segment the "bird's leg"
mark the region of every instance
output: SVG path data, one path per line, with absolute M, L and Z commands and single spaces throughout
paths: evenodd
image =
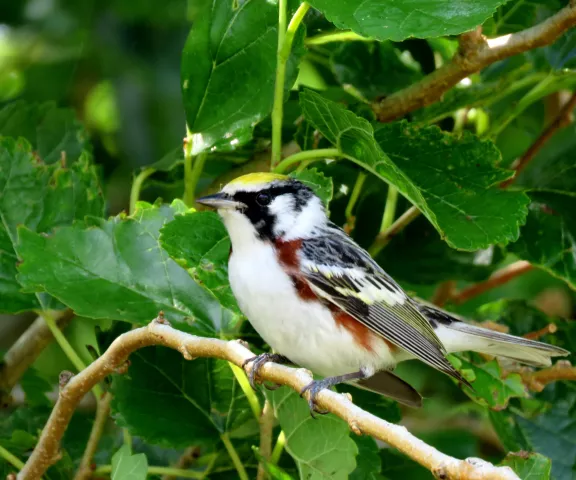
M 316 397 L 320 391 L 326 388 L 330 388 L 338 384 L 352 380 L 357 380 L 366 378 L 369 376 L 363 368 L 357 372 L 350 373 L 342 375 L 329 377 L 319 380 L 314 380 L 302 389 L 299 396 L 303 396 L 305 392 L 309 391 L 309 398 L 308 403 L 312 417 L 315 417 L 314 413 L 325 414 L 329 412 L 318 410 L 316 403 Z
M 246 369 L 246 367 L 249 363 L 253 364 L 248 376 L 251 387 L 256 390 L 256 379 L 259 375 L 259 370 L 265 363 L 270 362 L 278 363 L 280 364 L 291 363 L 289 359 L 282 355 L 274 353 L 264 353 L 259 355 L 252 357 L 244 361 L 242 365 L 242 368 Z M 272 387 L 269 389 L 274 389 L 278 387 Z

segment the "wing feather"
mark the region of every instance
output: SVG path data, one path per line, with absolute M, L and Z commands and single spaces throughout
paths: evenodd
M 385 273 L 364 250 L 353 242 L 345 233 L 335 226 L 330 226 L 327 234 L 304 240 L 302 246 L 302 271 L 306 280 L 317 294 L 345 311 L 374 332 L 433 367 L 455 378 L 469 386 L 468 382 L 457 372 L 445 357 L 446 352 L 431 323 L 420 311 L 415 303 L 390 276 Z

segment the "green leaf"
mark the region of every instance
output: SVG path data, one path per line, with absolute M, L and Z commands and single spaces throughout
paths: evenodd
M 467 250 L 483 249 L 494 243 L 505 244 L 518 238 L 520 225 L 524 223 L 527 213 L 528 196 L 520 192 L 503 191 L 497 184 L 510 177 L 512 172 L 495 167 L 501 156 L 496 147 L 490 142 L 480 140 L 467 131 L 460 137 L 443 132 L 436 127 L 419 128 L 405 122 L 381 125 L 375 132 L 375 138 L 386 153 L 420 190 L 426 202 L 426 209 L 434 213 L 435 219 L 433 223 L 451 247 Z
M 556 403 L 549 411 L 533 418 L 524 418 L 517 415 L 516 421 L 520 429 L 533 449 L 551 459 L 552 463 L 552 477 L 559 480 L 572 479 L 576 468 L 576 419 L 574 415 L 574 408 L 576 404 L 576 397 L 572 395 Z
M 357 88 L 367 100 L 372 100 L 378 97 L 389 95 L 420 79 L 422 75 L 420 65 L 409 55 L 407 51 L 403 52 L 390 42 L 345 42 L 331 55 L 331 67 L 337 79 L 342 85 L 350 84 Z
M 98 182 L 96 171 L 85 154 L 68 167 L 59 164 L 47 165 L 34 154 L 30 145 L 24 139 L 16 140 L 7 137 L 0 139 L 0 293 L 2 299 L 0 310 L 6 312 L 17 312 L 39 308 L 38 299 L 33 295 L 23 293 L 20 283 L 16 279 L 16 264 L 21 259 L 17 231 L 17 227 L 24 226 L 38 233 L 46 233 L 59 226 L 68 225 L 89 215 L 99 216 L 103 215 L 104 205 Z
M 356 445 L 349 435 L 348 425 L 341 419 L 332 415 L 321 416 L 316 419 L 312 418 L 307 403 L 293 390 L 283 387 L 267 394 L 274 407 L 275 414 L 286 437 L 286 449 L 298 466 L 300 477 L 308 480 L 327 479 L 346 479 L 356 466 L 355 458 L 358 452 Z
M 326 176 L 321 172 L 314 168 L 312 168 L 291 174 L 291 176 L 302 182 L 314 191 L 322 201 L 327 208 L 333 196 L 333 183 L 331 178 Z
M 571 288 L 576 289 L 576 198 L 564 194 L 534 192 L 529 195 L 532 199 L 526 224 L 522 229 L 520 239 L 509 247 L 510 251 L 568 283 Z
M 87 133 L 75 116 L 74 110 L 57 108 L 54 104 L 49 103 L 43 104 L 28 104 L 22 100 L 8 104 L 0 112 L 0 136 L 5 137 L 24 137 L 28 141 L 39 158 L 46 164 L 52 164 L 62 160 L 62 152 L 64 152 L 66 164 L 69 165 L 79 159 L 84 151 L 91 151 Z
M 405 480 L 434 480 L 434 476 L 425 468 L 404 455 L 401 454 L 393 449 L 388 448 L 379 450 L 382 461 L 382 476 L 388 480 L 396 480 L 400 479 Z
M 350 29 L 359 34 L 383 40 L 400 41 L 410 37 L 423 38 L 458 34 L 472 29 L 483 22 L 492 15 L 497 7 L 503 4 L 506 0 L 481 0 L 473 2 L 462 0 L 437 0 L 433 2 L 426 0 L 415 0 L 408 2 L 401 0 L 310 0 L 311 5 L 318 9 L 332 22 L 339 28 Z
M 542 455 L 536 453 L 520 452 L 518 453 L 509 453 L 502 462 L 501 465 L 511 467 L 522 480 L 549 480 L 551 472 L 551 460 Z
M 130 445 L 124 445 L 112 456 L 112 471 L 111 476 L 112 480 L 146 480 L 147 476 L 148 464 L 146 455 L 142 453 L 132 455 Z
M 500 182 L 510 177 L 512 172 L 495 167 L 495 163 L 499 160 L 499 152 L 492 143 L 480 140 L 467 132 L 460 137 L 443 132 L 435 127 L 419 128 L 405 122 L 382 125 L 374 132 L 370 124 L 342 107 L 310 91 L 301 93 L 301 103 L 304 116 L 330 141 L 340 149 L 346 157 L 393 185 L 427 217 L 450 246 L 464 250 L 475 250 L 485 248 L 494 243 L 505 243 L 518 239 L 519 225 L 524 222 L 527 212 L 528 197 L 520 192 L 508 192 L 497 187 Z
M 230 241 L 225 227 L 217 214 L 213 212 L 190 212 L 183 215 L 176 215 L 173 221 L 166 224 L 160 231 L 160 243 L 165 250 L 178 264 L 187 269 L 191 276 L 199 283 L 208 288 L 225 307 L 239 314 L 240 312 L 228 281 L 228 259 L 231 247 Z
M 236 135 L 239 129 L 244 132 L 267 115 L 272 109 L 275 78 L 277 42 L 277 5 L 273 2 L 263 2 L 257 0 L 213 2 L 209 0 L 194 1 L 192 8 L 193 25 L 185 46 L 182 59 L 182 88 L 187 122 L 190 132 L 194 134 L 193 155 L 206 150 L 222 139 Z M 301 54 L 302 35 L 298 35 L 287 68 L 285 87 L 287 92 L 296 79 L 298 58 Z
M 173 219 L 175 214 L 184 212 L 186 208 L 181 202 L 175 201 L 172 206 L 164 205 L 154 206 L 141 202 L 132 218 L 122 215 L 106 220 L 94 219 L 94 225 L 88 228 L 77 226 L 61 228 L 48 236 L 41 236 L 25 228 L 19 228 L 20 250 L 23 261 L 19 268 L 19 280 L 30 291 L 46 291 L 70 307 L 79 315 L 91 318 L 100 318 L 122 320 L 141 325 L 146 324 L 161 311 L 180 328 L 190 330 L 192 324 L 201 324 L 204 330 L 213 333 L 227 328 L 235 317 L 231 312 L 220 306 L 212 294 L 203 288 L 162 249 L 159 240 L 159 232 L 163 225 Z
M 378 446 L 373 438 L 368 436 L 356 436 L 352 438 L 356 444 L 358 449 L 357 462 L 357 467 L 349 476 L 349 480 L 378 480 L 383 478 L 380 474 L 382 467 L 382 462 L 379 454 L 379 450 Z
M 113 380 L 113 407 L 120 425 L 128 427 L 131 433 L 140 437 L 151 443 L 174 448 L 182 448 L 192 445 L 216 443 L 222 433 L 228 432 L 232 434 L 254 417 L 227 361 L 203 358 L 187 361 L 176 351 L 162 347 L 149 347 L 136 352 L 130 357 L 131 363 L 127 374 L 115 376 Z
M 574 151 L 576 147 L 576 125 L 572 124 L 554 135 L 551 141 L 544 146 L 519 175 L 513 185 L 523 187 L 532 191 L 555 193 L 576 197 L 576 162 L 574 162 Z M 567 198 L 567 202 L 574 201 Z
M 504 377 L 497 360 L 481 363 L 468 360 L 462 355 L 451 355 L 450 360 L 457 370 L 461 372 L 466 379 L 473 385 L 474 392 L 467 388 L 464 389 L 465 393 L 476 402 L 495 410 L 500 410 L 506 408 L 510 399 L 518 397 L 526 397 L 527 393 L 525 387 L 519 374 L 513 373 L 508 374 Z
M 27 404 L 31 406 L 41 406 L 52 407 L 52 402 L 47 398 L 46 394 L 52 390 L 52 385 L 44 378 L 39 374 L 37 370 L 33 368 L 28 368 L 20 380 L 20 384 L 25 394 Z

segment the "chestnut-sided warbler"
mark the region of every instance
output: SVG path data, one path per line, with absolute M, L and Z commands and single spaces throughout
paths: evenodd
M 271 173 L 255 173 L 242 176 L 227 184 L 219 193 L 200 198 L 199 203 L 216 208 L 228 231 L 232 246 L 229 262 L 229 280 L 238 305 L 255 329 L 276 353 L 261 355 L 252 359 L 251 381 L 266 361 L 289 361 L 324 377 L 308 385 L 310 407 L 314 409 L 314 398 L 320 390 L 346 381 L 392 398 L 408 406 L 421 406 L 421 396 L 409 385 L 391 372 L 398 362 L 416 358 L 456 379 L 463 384 L 471 386 L 445 357 L 447 353 L 469 350 L 512 359 L 535 366 L 551 365 L 551 357 L 567 355 L 567 351 L 554 346 L 482 328 L 466 323 L 443 311 L 412 299 L 376 262 L 341 229 L 328 219 L 320 198 L 309 188 L 295 179 Z

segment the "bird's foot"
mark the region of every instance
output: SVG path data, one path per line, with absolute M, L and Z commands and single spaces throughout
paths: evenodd
M 308 404 L 310 409 L 310 414 L 314 419 L 316 414 L 324 415 L 330 412 L 323 410 L 319 409 L 316 403 L 316 397 L 320 391 L 326 388 L 331 388 L 334 384 L 332 376 L 321 380 L 314 380 L 300 391 L 300 396 L 303 397 L 306 392 L 309 392 Z
M 256 381 L 259 376 L 259 371 L 263 365 L 269 362 L 279 363 L 281 364 L 290 362 L 287 358 L 279 354 L 271 353 L 264 353 L 248 359 L 243 362 L 242 368 L 246 370 L 246 366 L 252 362 L 252 367 L 248 375 L 249 382 L 252 388 L 256 390 Z M 271 390 L 274 390 L 280 386 L 276 385 L 277 386 L 265 387 Z

